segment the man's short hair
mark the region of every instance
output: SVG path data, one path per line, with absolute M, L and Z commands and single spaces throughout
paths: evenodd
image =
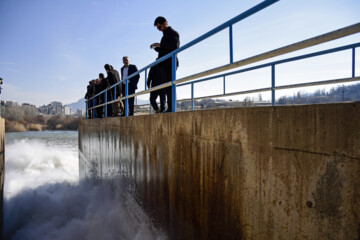
M 163 24 L 168 21 L 164 18 L 165 17 L 160 16 L 156 18 L 154 22 L 154 26 L 156 26 L 158 24 Z
M 109 64 L 105 64 L 104 66 L 105 70 L 111 70 L 110 65 Z
M 99 74 L 99 78 L 104 79 L 104 75 L 105 74 L 101 73 Z
M 123 59 L 129 59 L 129 57 L 128 56 L 124 56 Z

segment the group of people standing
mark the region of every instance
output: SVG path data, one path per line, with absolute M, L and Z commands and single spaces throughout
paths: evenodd
M 125 83 L 123 82 L 112 88 L 110 87 L 120 81 L 120 73 L 107 63 L 104 67 L 107 73 L 107 77 L 105 78 L 103 73 L 100 73 L 98 79 L 90 80 L 85 97 L 88 101 L 88 105 L 87 118 L 101 118 L 105 116 L 104 106 L 103 106 L 92 109 L 89 108 L 105 103 L 105 92 L 97 96 L 100 92 L 106 90 L 107 103 L 109 102 L 125 96 Z M 158 59 L 179 48 L 180 42 L 178 33 L 168 25 L 167 20 L 163 17 L 156 17 L 154 24 L 159 31 L 163 32 L 163 36 L 160 43 L 154 43 L 150 45 L 150 48 L 158 52 Z M 172 81 L 172 59 L 170 58 L 150 68 L 147 82 L 147 86 L 150 88 Z M 172 112 L 172 89 L 171 86 L 166 88 L 154 91 L 150 93 L 150 102 L 156 113 L 167 112 Z M 125 112 L 124 101 L 119 100 L 107 105 L 107 116 L 124 116 Z M 137 67 L 129 63 L 129 57 L 125 56 L 123 60 L 124 65 L 120 70 L 122 80 L 135 73 L 138 71 Z M 128 79 L 128 95 L 134 94 L 140 77 L 138 74 Z M 134 115 L 134 97 L 128 99 L 129 116 Z M 155 99 L 159 97 L 160 99 L 160 109 Z M 165 99 L 167 99 L 167 110 L 165 110 Z M 176 69 L 178 66 L 178 59 L 176 59 Z M 92 99 L 95 95 L 96 97 Z
M 87 117 L 90 118 L 101 118 L 105 116 L 105 106 L 98 107 L 93 109 L 89 108 L 105 103 L 105 96 L 106 98 L 106 102 L 110 102 L 119 98 L 125 95 L 125 83 L 121 83 L 111 89 L 110 87 L 120 81 L 120 76 L 118 71 L 114 69 L 110 64 L 105 64 L 104 68 L 107 73 L 106 79 L 103 73 L 99 74 L 97 79 L 91 80 L 89 83 L 85 97 L 89 101 L 87 102 L 88 106 Z M 106 114 L 108 117 L 123 116 L 125 115 L 125 110 L 123 101 L 117 101 L 106 105 Z M 124 65 L 121 69 L 121 79 L 126 79 L 130 75 L 138 71 L 137 66 L 129 64 L 129 57 L 124 55 L 123 60 Z M 136 75 L 128 80 L 128 95 L 135 93 L 140 76 Z M 129 115 L 134 115 L 134 98 L 129 98 Z M 106 93 L 102 92 L 106 89 Z

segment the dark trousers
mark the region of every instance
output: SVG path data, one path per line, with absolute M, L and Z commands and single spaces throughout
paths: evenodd
M 96 113 L 97 117 L 96 115 L 97 118 L 102 118 L 103 116 L 103 107 L 97 107 L 96 109 Z
M 111 117 L 113 114 L 113 108 L 112 104 L 107 104 L 107 117 Z M 113 100 L 113 94 L 111 89 L 107 91 L 107 102 L 109 102 Z
M 129 114 L 130 116 L 134 115 L 134 99 L 135 101 L 134 96 L 133 98 L 129 98 L 128 100 L 129 110 Z M 134 94 L 135 92 L 135 90 L 132 85 L 129 84 L 128 87 L 128 95 Z M 122 93 L 124 97 L 125 95 L 125 85 L 122 89 Z M 125 107 L 125 100 L 123 102 Z
M 129 114 L 130 116 L 134 115 L 134 99 L 135 101 L 134 96 L 133 98 L 129 98 L 128 102 L 129 104 Z M 129 96 L 130 95 L 135 93 L 135 89 L 133 87 L 129 87 L 128 92 Z
M 163 81 L 164 83 L 173 81 L 172 80 L 172 66 L 168 64 L 164 64 L 162 67 L 163 75 L 164 79 Z M 170 87 L 164 88 L 164 94 L 166 95 L 167 101 L 168 110 L 166 110 L 172 112 L 172 86 L 168 86 Z
M 150 93 L 150 102 L 154 110 L 157 111 L 159 108 L 156 102 L 157 97 L 159 96 L 160 98 L 160 111 L 164 111 L 165 109 L 165 93 L 163 89 L 161 89 Z
M 88 116 L 88 118 L 92 118 L 92 110 L 88 110 L 87 112 Z M 88 109 L 92 107 L 92 100 L 90 100 L 86 103 L 88 104 Z

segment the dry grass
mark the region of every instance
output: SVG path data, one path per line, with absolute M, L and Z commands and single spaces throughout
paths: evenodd
M 26 127 L 28 131 L 42 131 L 42 125 L 40 124 L 30 123 L 32 124 L 28 124 Z
M 14 122 L 7 122 L 5 128 L 6 128 L 6 132 L 23 132 L 27 130 L 23 124 L 22 123 Z

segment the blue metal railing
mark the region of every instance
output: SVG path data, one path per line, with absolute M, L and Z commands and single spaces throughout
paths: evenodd
M 360 23 L 341 29 L 309 39 L 249 58 L 238 61 L 234 63 L 233 56 L 233 44 L 232 25 L 237 22 L 265 8 L 279 0 L 266 0 L 205 34 L 141 69 L 127 78 L 111 86 L 110 89 L 114 87 L 114 96 L 116 96 L 116 86 L 125 82 L 125 96 L 108 102 L 105 95 L 105 103 L 92 107 L 89 109 L 105 106 L 105 117 L 107 117 L 106 109 L 108 105 L 125 99 L 125 115 L 128 116 L 128 98 L 137 96 L 168 87 L 172 87 L 172 112 L 176 111 L 177 102 L 187 101 L 191 101 L 191 109 L 194 110 L 194 100 L 199 99 L 221 97 L 244 94 L 254 93 L 267 91 L 271 91 L 271 104 L 275 105 L 276 102 L 275 95 L 276 90 L 308 86 L 320 85 L 345 82 L 359 81 L 360 77 L 355 77 L 355 58 L 356 48 L 360 46 L 360 43 L 353 44 L 335 48 L 312 53 L 263 64 L 260 65 L 218 75 L 213 75 L 217 72 L 228 70 L 240 66 L 256 62 L 311 46 L 329 41 L 356 33 L 360 32 Z M 282 86 L 276 86 L 276 66 L 280 64 L 322 55 L 342 51 L 352 49 L 352 71 L 351 78 L 335 79 L 326 81 L 322 81 L 307 83 Z M 214 69 L 176 80 L 176 55 L 180 52 L 227 28 L 229 28 L 229 38 L 230 64 L 219 67 L 219 69 Z M 238 92 L 226 93 L 226 76 L 254 70 L 269 67 L 271 70 L 271 87 Z M 149 89 L 147 89 L 147 70 L 151 67 L 169 58 L 172 57 L 172 81 Z M 223 93 L 218 95 L 213 95 L 197 98 L 194 97 L 194 84 L 210 80 L 223 77 Z M 128 81 L 145 70 L 145 90 L 134 94 L 128 95 Z M 176 95 L 176 87 L 186 86 L 184 85 L 191 85 L 191 98 L 187 99 L 177 100 Z M 105 90 L 94 96 L 94 98 L 103 94 L 107 95 L 107 90 Z M 202 76 L 207 76 L 212 75 L 214 76 L 198 79 Z M 88 112 L 88 104 L 86 104 L 86 112 Z M 150 105 L 146 104 L 141 106 Z
M 190 85 L 191 87 L 191 98 L 178 100 L 178 102 L 182 102 L 191 101 L 191 110 L 194 110 L 194 100 L 215 98 L 232 96 L 236 95 L 258 93 L 262 92 L 271 91 L 271 104 L 275 105 L 276 102 L 275 97 L 275 91 L 280 90 L 296 88 L 341 83 L 360 81 L 360 76 L 356 77 L 355 68 L 356 60 L 355 56 L 356 48 L 360 47 L 360 42 L 358 43 L 352 44 L 321 51 L 316 52 L 271 62 L 226 73 L 220 74 L 189 82 L 181 83 L 176 86 L 179 87 Z M 304 83 L 288 85 L 283 85 L 277 86 L 275 83 L 275 67 L 278 65 L 300 60 L 324 55 L 338 52 L 348 50 L 352 51 L 351 58 L 351 77 L 338 79 L 315 81 Z M 229 76 L 261 69 L 270 67 L 271 71 L 271 87 L 255 89 L 237 92 L 226 92 L 226 77 Z M 194 88 L 195 84 L 215 79 L 223 78 L 223 90 L 222 94 L 214 95 L 210 95 L 199 97 L 194 97 Z M 150 104 L 144 104 L 140 106 L 147 106 Z
M 360 42 L 358 43 L 352 44 L 321 51 L 316 52 L 271 62 L 251 67 L 221 74 L 189 82 L 182 83 L 177 85 L 179 87 L 189 85 L 191 85 L 191 98 L 187 99 L 177 100 L 180 101 L 191 101 L 191 110 L 194 110 L 194 99 L 202 99 L 220 97 L 225 97 L 227 96 L 244 94 L 255 93 L 267 91 L 271 91 L 271 104 L 275 105 L 276 102 L 275 97 L 275 90 L 312 86 L 330 84 L 345 82 L 360 81 L 359 77 L 356 78 L 355 75 L 356 57 L 355 59 L 356 48 L 360 47 Z M 349 78 L 329 80 L 327 81 L 321 81 L 298 84 L 280 86 L 276 86 L 275 81 L 275 67 L 278 65 L 291 62 L 300 60 L 324 55 L 338 52 L 347 50 L 352 50 L 351 58 L 351 77 Z M 271 87 L 267 88 L 263 88 L 255 89 L 249 91 L 235 92 L 226 93 L 226 77 L 237 74 L 251 71 L 271 67 Z M 218 78 L 223 78 L 223 93 L 218 95 L 210 95 L 198 98 L 194 98 L 194 84 L 202 82 L 212 80 Z
M 279 1 L 280 0 L 266 0 L 251 8 L 219 26 L 190 42 L 170 53 L 164 56 L 150 64 L 127 77 L 127 78 L 120 81 L 110 87 L 110 89 L 114 88 L 114 93 L 116 93 L 116 86 L 125 82 L 125 95 L 120 100 L 125 100 L 125 116 L 128 116 L 128 99 L 134 96 L 134 94 L 130 96 L 128 94 L 128 81 L 132 78 L 145 71 L 145 77 L 147 74 L 147 69 L 148 69 L 172 57 L 172 80 L 171 84 L 164 84 L 155 88 L 151 88 L 150 92 L 163 88 L 168 87 L 168 85 L 172 87 L 172 111 L 176 113 L 176 85 L 173 83 L 176 79 L 176 55 L 181 52 L 197 44 L 202 41 L 227 28 L 229 28 L 229 35 L 230 63 L 233 63 L 233 46 L 232 25 L 254 14 Z M 107 98 L 105 98 L 105 103 L 96 105 L 94 101 L 91 109 L 96 109 L 94 108 L 99 107 L 106 106 L 104 107 L 106 110 L 108 104 L 110 104 L 119 100 L 116 100 L 116 94 L 114 94 L 114 98 L 112 102 L 107 102 Z M 92 97 L 93 100 L 96 97 L 106 93 L 109 90 L 105 90 Z M 86 104 L 86 112 L 88 112 L 88 104 Z M 145 83 L 146 86 L 146 80 Z

